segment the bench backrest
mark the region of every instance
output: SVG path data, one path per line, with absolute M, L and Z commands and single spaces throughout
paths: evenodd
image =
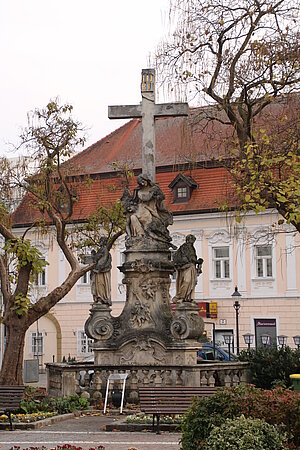
M 207 387 L 202 387 L 150 387 L 139 387 L 140 405 L 141 410 L 147 413 L 159 412 L 162 413 L 183 413 L 190 407 L 193 397 L 200 397 L 212 395 L 216 393 L 216 387 Z
M 3 385 L 1 386 L 0 387 L 0 410 L 7 411 L 13 411 L 19 408 L 20 402 L 22 399 L 25 387 L 23 386 L 7 386 Z

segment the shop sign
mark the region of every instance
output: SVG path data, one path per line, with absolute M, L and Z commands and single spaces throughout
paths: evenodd
M 209 317 L 212 318 L 217 318 L 217 302 L 210 302 L 209 305 Z
M 255 322 L 256 327 L 276 327 L 276 319 L 256 319 Z

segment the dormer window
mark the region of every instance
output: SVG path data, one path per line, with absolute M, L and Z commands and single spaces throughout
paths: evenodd
M 187 202 L 190 200 L 193 189 L 198 188 L 198 184 L 189 176 L 179 173 L 169 186 L 172 189 L 173 193 L 173 203 L 182 203 Z
M 184 198 L 188 197 L 188 189 L 185 185 L 184 187 L 177 187 L 177 197 L 180 198 Z

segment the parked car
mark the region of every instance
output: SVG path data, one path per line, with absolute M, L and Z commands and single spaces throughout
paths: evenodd
M 215 346 L 215 358 L 214 355 L 214 351 L 213 344 L 211 343 L 202 343 L 201 347 L 199 347 L 197 354 L 197 363 L 198 363 L 209 360 L 228 361 L 229 361 L 229 353 L 221 348 L 217 346 Z M 234 354 L 230 353 L 230 361 L 237 361 L 237 357 Z

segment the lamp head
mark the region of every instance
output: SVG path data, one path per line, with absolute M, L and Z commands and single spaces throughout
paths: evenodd
M 224 340 L 227 345 L 232 343 L 233 341 L 233 335 L 231 334 L 226 334 L 228 335 L 223 335 Z
M 253 343 L 253 341 L 254 335 L 250 333 L 247 333 L 243 335 L 245 343 L 246 344 L 248 345 Z
M 300 335 L 295 335 L 297 336 L 293 336 L 294 343 L 296 346 L 300 346 Z
M 232 293 L 232 297 L 241 297 L 241 295 L 238 290 L 238 288 L 236 285 L 235 288 L 233 295 Z

